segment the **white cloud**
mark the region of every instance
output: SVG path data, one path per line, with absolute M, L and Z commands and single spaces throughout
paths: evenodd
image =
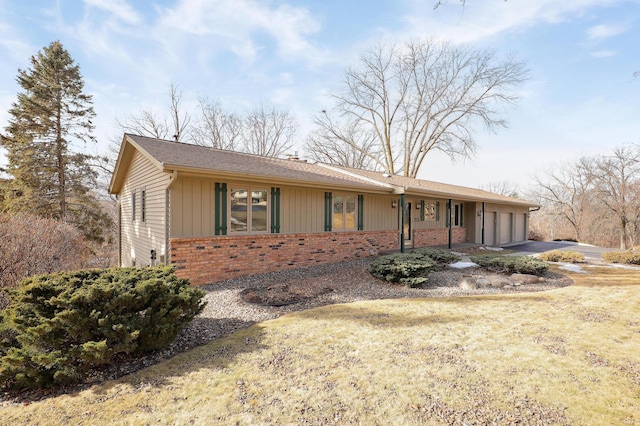
M 225 1 L 181 0 L 174 8 L 158 7 L 161 16 L 158 25 L 158 36 L 166 37 L 168 33 L 173 33 L 173 37 L 186 35 L 209 36 L 215 39 L 210 47 L 229 48 L 236 54 L 248 60 L 254 60 L 260 49 L 260 46 L 268 43 L 272 40 L 276 41 L 278 55 L 283 59 L 316 61 L 324 56 L 323 52 L 312 44 L 308 37 L 320 30 L 320 25 L 311 15 L 307 9 L 285 5 L 272 9 L 263 2 L 248 0 Z M 268 37 L 264 38 L 265 33 Z
M 609 25 L 601 24 L 589 28 L 588 33 L 588 38 L 591 40 L 600 40 L 612 37 L 623 33 L 627 30 L 627 26 L 623 24 L 615 25 Z
M 616 55 L 616 52 L 611 50 L 601 50 L 590 53 L 592 56 L 598 58 L 602 58 L 611 57 Z
M 435 34 L 444 39 L 459 43 L 473 42 L 491 37 L 509 30 L 521 31 L 543 23 L 557 24 L 576 16 L 583 16 L 591 7 L 600 7 L 619 2 L 619 0 L 576 0 L 560 2 L 556 0 L 540 0 L 528 2 L 469 2 L 463 7 L 457 2 L 451 2 L 435 10 L 422 0 L 412 0 L 413 6 L 410 14 L 404 18 L 409 24 L 408 30 L 412 35 Z
M 28 58 L 35 53 L 32 46 L 21 38 L 18 32 L 10 25 L 0 21 L 0 49 L 3 53 L 4 59 L 6 61 L 8 56 L 15 61 L 23 62 Z
M 140 15 L 124 0 L 83 0 L 86 5 L 104 10 L 114 15 L 119 19 L 129 24 L 136 24 L 141 22 Z

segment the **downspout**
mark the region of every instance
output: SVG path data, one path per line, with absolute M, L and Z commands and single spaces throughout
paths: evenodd
M 481 244 L 484 245 L 485 243 L 485 202 L 482 202 L 482 211 L 481 230 Z
M 452 199 L 448 199 L 447 206 L 447 210 L 449 226 L 448 233 L 448 249 L 452 249 L 452 222 L 453 222 L 451 217 L 452 211 Z
M 118 212 L 118 263 L 119 267 L 123 267 L 122 260 L 122 208 L 120 199 L 120 195 L 116 195 L 116 199 Z
M 405 195 L 403 192 L 400 197 L 400 218 L 401 216 L 400 225 L 401 223 L 400 230 L 400 248 L 401 254 L 405 252 L 404 226 L 405 224 Z
M 170 260 L 170 223 L 171 219 L 170 214 L 170 189 L 173 184 L 177 179 L 178 172 L 177 170 L 173 170 L 170 176 L 170 180 L 165 189 L 165 222 L 166 220 L 165 229 L 165 262 L 163 263 L 167 264 L 171 263 Z

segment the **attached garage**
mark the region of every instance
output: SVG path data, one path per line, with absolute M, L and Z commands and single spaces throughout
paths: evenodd
M 512 225 L 513 213 L 500 213 L 500 244 L 506 244 L 510 243 L 514 241 L 512 234 Z
M 528 236 L 526 230 L 526 226 L 527 214 L 518 213 L 516 215 L 515 232 L 515 237 L 516 235 L 515 241 L 522 241 L 527 240 Z
M 495 236 L 497 212 L 485 212 L 484 244 L 490 246 L 494 246 L 496 243 Z

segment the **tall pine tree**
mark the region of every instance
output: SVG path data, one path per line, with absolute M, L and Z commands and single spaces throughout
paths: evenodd
M 10 213 L 27 212 L 40 216 L 54 218 L 77 226 L 90 240 L 101 241 L 110 221 L 95 194 L 97 186 L 97 172 L 91 165 L 95 157 L 79 151 L 90 142 L 95 142 L 92 120 L 95 116 L 92 104 L 92 96 L 83 93 L 84 83 L 80 69 L 59 41 L 55 41 L 31 58 L 31 68 L 18 71 L 17 81 L 24 91 L 19 93 L 9 112 L 10 120 L 0 143 L 7 151 L 8 164 L 6 172 L 14 178 L 9 181 L 1 209 Z

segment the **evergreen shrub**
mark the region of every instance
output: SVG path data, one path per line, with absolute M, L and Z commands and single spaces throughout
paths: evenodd
M 143 268 L 116 268 L 100 270 L 88 270 L 37 276 L 23 280 L 18 287 L 9 291 L 11 303 L 0 315 L 0 384 L 6 388 L 37 388 L 79 382 L 92 368 L 109 363 L 118 354 L 139 355 L 168 346 L 178 334 L 205 306 L 203 290 L 189 286 L 188 280 L 177 278 L 172 265 Z
M 426 276 L 431 272 L 437 270 L 437 263 L 427 256 L 417 253 L 398 253 L 389 255 L 381 256 L 371 262 L 369 269 L 370 274 L 377 278 L 390 282 L 401 282 L 411 287 L 416 287 L 427 281 Z M 424 278 L 424 280 L 415 280 L 412 278 Z
M 448 251 L 440 249 L 426 247 L 422 248 L 415 249 L 410 253 L 428 257 L 435 261 L 438 265 L 440 267 L 459 261 L 461 257 Z
M 486 255 L 471 256 L 470 260 L 475 263 L 484 268 L 495 272 L 504 273 L 516 273 L 540 275 L 544 274 L 548 268 L 548 264 L 541 260 L 533 257 L 525 256 L 511 256 L 490 254 Z
M 547 262 L 561 262 L 576 263 L 584 261 L 584 255 L 578 252 L 570 251 L 551 250 L 547 252 L 540 254 L 539 258 Z
M 608 252 L 601 254 L 604 260 L 611 263 L 626 264 L 640 265 L 640 252 L 632 251 L 619 251 L 617 252 Z

